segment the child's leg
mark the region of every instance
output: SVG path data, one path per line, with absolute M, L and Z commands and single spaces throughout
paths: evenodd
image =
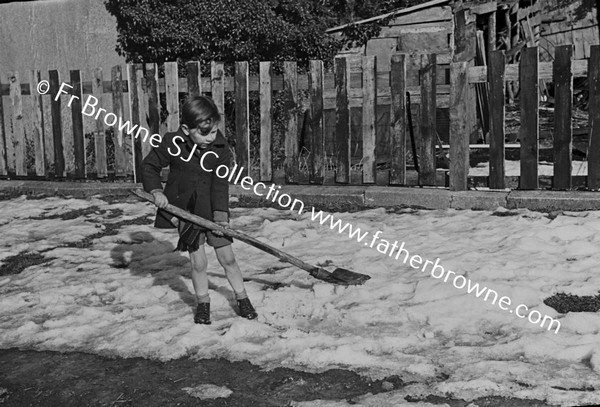
M 199 302 L 208 302 L 208 288 L 207 265 L 207 257 L 204 249 L 204 245 L 200 245 L 198 250 L 190 253 L 190 257 L 192 268 L 191 276 L 197 301 Z
M 236 261 L 231 244 L 214 249 L 219 262 L 224 269 L 227 278 L 231 286 L 236 294 L 245 293 L 245 290 L 241 271 Z

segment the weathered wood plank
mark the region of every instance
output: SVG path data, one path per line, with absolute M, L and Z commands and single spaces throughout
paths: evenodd
M 571 189 L 572 151 L 572 108 L 573 86 L 572 62 L 573 48 L 570 44 L 563 46 L 559 46 L 555 48 L 554 72 L 555 98 L 554 160 L 554 189 Z
M 4 103 L 3 98 L 0 94 L 0 176 L 5 176 L 8 174 L 7 161 L 7 149 L 6 147 L 8 142 L 7 133 L 5 128 L 4 111 Z M 0 78 L 0 86 L 2 81 Z
M 494 8 L 488 16 L 487 44 L 487 48 L 488 54 L 487 56 L 488 62 L 491 58 L 491 52 L 496 50 L 496 42 L 497 38 L 496 27 L 497 22 L 496 21 L 497 16 L 496 15 L 496 8 Z
M 71 108 L 73 128 L 72 137 L 73 137 L 74 155 L 74 176 L 78 179 L 84 179 L 86 175 L 85 156 L 85 145 L 83 125 L 82 106 L 82 100 L 83 98 L 81 82 L 82 83 L 81 71 L 77 70 L 71 70 L 70 73 L 71 87 L 72 85 L 71 93 L 73 96 L 69 102 Z
M 33 91 L 31 95 L 31 103 L 32 112 L 31 116 L 35 156 L 35 172 L 37 176 L 42 176 L 46 175 L 46 159 L 44 151 L 44 138 L 43 113 L 43 108 L 42 95 L 35 91 Z M 41 72 L 38 70 L 29 70 L 29 83 L 34 89 L 41 80 Z M 1 115 L 1 108 L 0 110 L 0 117 Z M 0 175 L 2 170 L 0 168 Z
M 324 69 L 323 62 L 319 60 L 310 60 L 309 82 L 309 86 L 311 129 L 311 139 L 310 143 L 311 147 L 310 174 L 309 177 L 311 183 L 322 184 L 325 176 L 325 143 L 324 132 L 323 91 Z
M 235 147 L 236 163 L 239 167 L 243 167 L 243 175 L 251 175 L 251 170 L 249 167 L 251 162 L 250 151 L 249 105 L 248 76 L 248 62 L 244 61 L 235 63 L 235 126 L 236 130 L 235 143 Z
M 107 129 L 103 119 L 99 115 L 96 119 L 96 128 L 94 133 L 95 165 L 98 178 L 104 178 L 108 176 L 107 150 L 106 145 L 106 131 Z M 100 109 L 104 105 L 103 74 L 102 68 L 96 68 L 94 72 L 94 79 L 92 83 L 92 96 L 98 101 L 97 104 L 96 109 Z
M 12 132 L 12 149 L 14 156 L 15 172 L 17 176 L 27 176 L 26 157 L 26 137 L 23 116 L 23 103 L 21 91 L 21 84 L 19 72 L 13 72 L 8 74 L 8 79 L 10 87 L 10 97 L 12 112 L 11 118 Z
M 167 126 L 167 131 L 174 132 L 179 128 L 179 92 L 178 81 L 177 62 L 164 62 L 166 92 L 166 106 L 168 115 L 166 120 Z
M 436 144 L 437 140 L 436 123 L 436 58 L 435 54 L 421 55 L 421 103 L 420 128 L 421 134 L 419 148 L 420 148 L 419 161 L 419 185 L 435 185 L 436 175 Z
M 363 164 L 362 169 L 363 183 L 376 183 L 376 158 L 375 154 L 376 138 L 376 120 L 377 116 L 376 111 L 377 90 L 376 81 L 376 56 L 363 57 L 363 85 L 362 128 L 362 140 Z
M 132 130 L 131 135 L 133 145 L 132 148 L 134 164 L 133 168 L 134 176 L 134 182 L 141 182 L 141 165 L 143 157 L 142 146 L 142 140 L 139 128 L 143 122 L 143 115 L 144 110 L 143 105 L 144 97 L 142 85 L 143 71 L 142 64 L 128 64 L 127 70 L 129 89 L 128 96 L 128 103 L 131 114 L 131 128 L 137 129 L 135 133 Z
M 284 143 L 285 147 L 285 158 L 284 167 L 286 183 L 297 183 L 299 174 L 298 155 L 298 94 L 297 71 L 297 63 L 286 61 L 284 64 L 284 104 L 286 112 L 286 116 L 285 139 Z
M 45 157 L 45 172 L 44 174 L 47 178 L 54 174 L 54 142 L 52 130 L 52 100 L 49 82 L 49 71 L 41 71 L 41 78 L 43 80 L 48 81 L 48 89 L 43 88 L 46 93 L 41 96 L 42 102 L 42 115 L 43 119 L 42 122 L 44 138 L 43 140 L 44 144 L 43 148 Z
M 504 167 L 505 153 L 504 144 L 505 146 L 505 96 L 504 77 L 505 57 L 504 50 L 499 51 L 491 51 L 488 64 L 489 101 L 490 113 L 489 117 L 490 137 L 490 163 L 489 178 L 490 188 L 495 189 L 505 189 L 504 179 L 505 173 Z
M 348 79 L 349 75 L 346 58 L 335 58 L 334 66 L 335 80 L 335 85 L 337 93 L 336 104 L 336 124 L 335 143 L 334 150 L 336 158 L 336 163 L 335 182 L 340 183 L 350 183 L 351 147 L 350 119 L 348 99 Z
M 589 102 L 589 109 L 590 143 L 588 159 L 588 188 L 596 190 L 600 189 L 600 45 L 593 45 L 590 50 L 591 54 L 589 62 L 589 69 L 590 73 L 589 78 L 590 83 Z
M 58 93 L 61 84 L 58 70 L 49 70 L 49 76 L 51 99 L 52 133 L 53 133 L 54 149 L 54 175 L 57 177 L 65 177 L 65 159 L 63 147 L 62 122 L 62 113 L 61 99 Z
M 391 128 L 390 141 L 391 165 L 390 164 L 389 183 L 392 185 L 406 185 L 406 131 L 407 127 L 406 96 L 406 56 L 403 54 L 392 54 L 391 63 L 391 73 L 390 82 L 392 101 L 390 112 L 390 124 Z
M 188 97 L 191 98 L 202 95 L 201 82 L 202 84 L 200 65 L 198 61 L 191 61 L 186 64 L 187 70 L 187 83 Z
M 470 92 L 473 92 L 472 87 L 467 80 L 468 62 L 458 62 L 452 64 L 450 72 L 451 76 L 451 82 L 450 107 L 449 113 L 450 117 L 450 144 L 449 153 L 450 165 L 449 184 L 450 190 L 457 191 L 462 191 L 467 190 L 467 180 L 469 168 L 469 141 L 470 137 L 468 119 L 468 109 L 475 109 L 475 106 L 469 105 L 467 101 L 472 100 L 466 95 Z
M 519 137 L 521 145 L 520 150 L 520 170 L 519 189 L 537 189 L 539 185 L 538 176 L 539 146 L 539 98 L 538 90 L 539 82 L 538 77 L 539 49 L 536 47 L 523 49 L 521 53 L 520 66 L 520 120 Z
M 115 176 L 120 177 L 125 177 L 132 174 L 132 150 L 130 144 L 129 146 L 122 130 L 119 125 L 119 119 L 123 120 L 124 116 L 124 107 L 122 85 L 122 69 L 120 65 L 116 65 L 111 69 L 112 91 L 112 104 L 113 102 L 112 112 L 106 113 L 104 120 L 107 125 L 113 128 L 113 139 L 115 156 L 114 167 Z
M 212 98 L 216 106 L 221 114 L 221 120 L 219 124 L 219 128 L 221 132 L 225 135 L 226 122 L 225 111 L 225 102 L 224 73 L 224 66 L 222 62 L 211 61 L 211 90 Z
M 469 67 L 468 76 L 469 83 L 480 83 L 487 81 L 487 67 L 483 66 Z M 571 65 L 571 70 L 574 77 L 588 77 L 588 65 L 587 60 L 572 60 Z M 553 62 L 539 62 L 539 80 L 553 80 Z M 510 64 L 506 66 L 505 75 L 505 81 L 519 81 L 519 64 Z
M 260 181 L 272 181 L 273 168 L 272 157 L 272 83 L 271 79 L 272 75 L 272 62 L 260 62 L 259 66 L 260 84 L 260 174 Z
M 145 156 L 152 148 L 152 144 L 157 145 L 157 143 L 151 141 L 152 135 L 159 134 L 160 130 L 160 115 L 161 107 L 158 89 L 158 69 L 157 64 L 151 63 L 147 63 L 145 67 L 147 105 L 148 113 L 147 118 L 148 129 L 151 135 L 147 140 L 142 140 L 142 152 Z

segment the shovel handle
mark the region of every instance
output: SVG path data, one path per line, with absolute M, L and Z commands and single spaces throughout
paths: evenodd
M 206 219 L 193 214 L 175 206 L 169 204 L 162 209 L 178 217 L 193 223 L 210 230 L 220 232 L 226 235 L 237 239 L 268 253 L 284 261 L 302 269 L 308 272 L 313 276 L 319 272 L 320 268 L 311 265 L 280 250 L 241 232 L 233 229 L 224 227 Z M 139 197 L 154 203 L 154 199 L 153 195 L 142 190 L 138 189 L 130 191 Z

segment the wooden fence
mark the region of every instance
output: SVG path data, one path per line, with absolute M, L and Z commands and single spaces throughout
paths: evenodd
M 151 148 L 152 135 L 177 130 L 181 100 L 187 95 L 210 94 L 220 110 L 224 112 L 226 92 L 233 92 L 235 107 L 233 141 L 236 161 L 249 174 L 267 182 L 275 180 L 278 169 L 273 164 L 273 92 L 282 92 L 287 112 L 283 144 L 285 159 L 282 171 L 285 183 L 315 183 L 409 185 L 442 185 L 454 190 L 466 190 L 469 185 L 469 138 L 476 125 L 475 85 L 487 83 L 490 104 L 489 141 L 490 171 L 485 184 L 494 189 L 507 187 L 504 168 L 505 148 L 505 81 L 519 81 L 521 86 L 520 109 L 521 113 L 520 140 L 521 173 L 518 186 L 521 190 L 539 188 L 538 165 L 538 84 L 540 80 L 553 80 L 555 87 L 554 172 L 553 189 L 572 188 L 571 166 L 573 77 L 588 77 L 590 86 L 589 117 L 590 126 L 589 171 L 584 183 L 590 189 L 600 189 L 600 46 L 592 47 L 590 60 L 572 60 L 572 46 L 557 47 L 554 63 L 539 63 L 537 47 L 524 49 L 519 65 L 506 65 L 503 51 L 492 52 L 488 67 L 473 67 L 464 62 L 437 61 L 436 55 L 409 56 L 400 54 L 392 55 L 390 72 L 378 72 L 375 57 L 336 58 L 332 73 L 325 73 L 323 61 L 311 61 L 308 73 L 299 75 L 296 62 L 284 62 L 282 75 L 273 75 L 272 62 L 261 62 L 259 76 L 249 76 L 248 62 L 235 62 L 233 76 L 226 76 L 223 63 L 211 62 L 210 77 L 202 77 L 199 62 L 187 63 L 187 77 L 179 78 L 176 62 L 164 63 L 164 78 L 159 79 L 157 63 L 135 64 L 113 67 L 109 81 L 99 69 L 88 82 L 77 69 L 70 72 L 69 78 L 61 78 L 58 71 L 18 73 L 13 71 L 0 80 L 0 178 L 62 178 L 81 179 L 114 177 L 139 180 L 139 163 Z M 436 169 L 436 108 L 448 107 L 450 111 L 450 170 L 444 174 Z M 419 107 L 416 121 L 420 173 L 407 170 L 408 116 L 406 97 L 407 92 Z M 378 170 L 378 115 L 383 111 L 390 114 L 385 171 Z M 250 91 L 260 94 L 260 146 L 253 148 L 250 137 Z M 307 121 L 303 127 L 308 130 L 310 151 L 308 155 L 299 151 L 299 92 L 307 94 Z M 414 57 L 419 67 L 419 83 L 412 83 L 407 68 L 414 65 Z M 332 137 L 327 137 L 325 123 L 329 111 L 335 121 Z M 357 136 L 360 140 L 359 162 L 351 161 Z M 106 139 L 109 127 L 113 129 L 111 144 Z M 360 115 L 358 136 L 356 129 L 355 115 Z M 89 151 L 93 152 L 93 168 L 88 161 Z M 225 116 L 222 126 L 232 118 Z M 110 167 L 107 158 L 113 156 Z

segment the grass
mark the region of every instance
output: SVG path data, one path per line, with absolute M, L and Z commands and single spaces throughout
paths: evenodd
M 543 303 L 560 313 L 577 312 L 596 312 L 600 310 L 600 294 L 595 296 L 580 296 L 563 293 L 558 293 L 544 300 Z
M 0 276 L 14 275 L 21 273 L 25 269 L 32 266 L 42 264 L 50 261 L 55 258 L 48 258 L 38 253 L 33 253 L 24 251 L 16 255 L 8 257 L 3 260 L 4 265 L 0 266 Z

